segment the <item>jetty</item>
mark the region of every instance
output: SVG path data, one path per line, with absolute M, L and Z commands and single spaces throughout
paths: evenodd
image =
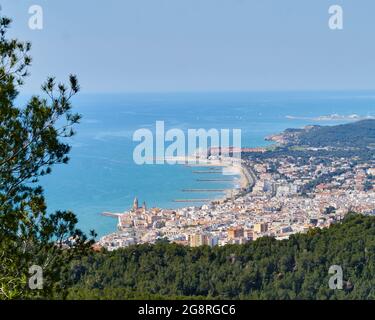
M 200 192 L 204 193 L 209 192 L 224 192 L 227 190 L 223 189 L 183 189 L 182 192 Z
M 219 167 L 219 168 L 224 167 L 226 167 L 226 164 L 222 163 L 197 163 L 193 164 L 184 164 L 185 167 L 195 168 L 199 168 L 199 167 L 203 168 L 207 168 L 207 167 L 211 168 L 215 168 L 215 169 Z
M 204 202 L 210 202 L 214 200 L 210 199 L 176 199 L 174 200 L 172 201 L 174 202 L 183 203 L 187 203 Z
M 223 171 L 219 170 L 204 170 L 202 171 L 191 171 L 195 174 L 217 174 Z
M 116 213 L 106 212 L 102 212 L 101 215 L 103 216 L 112 217 L 116 217 L 116 218 L 123 214 L 124 213 Z
M 234 180 L 232 179 L 198 179 L 195 181 L 202 182 L 231 182 Z

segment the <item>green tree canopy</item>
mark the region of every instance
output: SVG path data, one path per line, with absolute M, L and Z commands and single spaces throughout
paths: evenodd
M 17 106 L 16 99 L 25 79 L 32 61 L 30 55 L 31 43 L 7 38 L 7 32 L 11 23 L 10 18 L 0 17 L 0 254 L 2 262 L 0 268 L 0 298 L 18 298 L 44 296 L 56 283 L 56 268 L 65 266 L 60 260 L 67 260 L 81 250 L 85 249 L 91 244 L 81 231 L 76 228 L 77 219 L 72 212 L 60 211 L 48 215 L 42 187 L 38 183 L 41 176 L 51 173 L 52 165 L 67 163 L 70 147 L 65 140 L 74 135 L 73 126 L 79 122 L 80 116 L 72 111 L 71 99 L 80 90 L 77 78 L 70 74 L 68 85 L 57 83 L 54 78 L 48 78 L 41 88 L 41 95 L 32 96 L 25 106 Z M 43 267 L 44 289 L 31 291 L 27 287 L 28 271 L 33 264 Z

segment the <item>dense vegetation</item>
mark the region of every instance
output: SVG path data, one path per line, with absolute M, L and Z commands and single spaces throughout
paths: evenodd
M 161 242 L 154 245 L 140 245 L 122 249 L 112 252 L 99 252 L 72 262 L 71 271 L 63 276 L 62 286 L 67 287 L 67 298 L 78 299 L 177 298 L 183 298 L 256 299 L 375 299 L 375 218 L 352 214 L 346 217 L 344 222 L 323 230 L 315 229 L 304 235 L 300 234 L 292 236 L 289 240 L 279 241 L 269 238 L 262 238 L 245 245 L 229 245 L 222 247 L 205 247 L 192 248 Z M 339 265 L 343 268 L 344 290 L 330 290 L 328 283 L 331 276 L 328 272 L 331 265 Z
M 299 164 L 303 165 L 309 163 L 311 157 L 318 158 L 321 164 L 327 164 L 332 162 L 332 159 L 347 158 L 356 159 L 360 162 L 366 162 L 370 160 L 375 159 L 375 148 L 369 148 L 361 147 L 361 148 L 345 150 L 346 149 L 324 150 L 307 150 L 309 149 L 297 150 L 293 149 L 293 147 L 281 147 L 276 147 L 263 153 L 259 152 L 249 153 L 242 153 L 242 159 L 256 160 L 273 159 L 278 158 L 289 157 L 293 158 L 297 160 Z
M 298 143 L 301 145 L 305 145 L 311 147 L 353 147 L 355 148 L 371 146 L 375 146 L 375 120 L 369 119 L 347 124 L 332 126 L 315 126 L 311 129 L 302 131 L 298 136 Z
M 34 96 L 23 106 L 17 105 L 16 99 L 27 75 L 31 60 L 30 53 L 31 43 L 6 38 L 12 20 L 0 16 L 0 260 L 0 299 L 32 298 L 45 297 L 50 295 L 62 270 L 75 255 L 84 252 L 90 248 L 90 242 L 76 227 L 77 220 L 74 214 L 68 211 L 48 212 L 42 189 L 38 183 L 40 177 L 50 173 L 54 165 L 67 163 L 70 146 L 63 141 L 74 134 L 73 126 L 78 123 L 80 116 L 72 112 L 71 98 L 80 90 L 76 77 L 72 75 L 68 86 L 56 83 L 54 78 L 49 78 L 42 87 L 42 97 Z
M 79 121 L 80 117 L 72 112 L 71 99 L 79 90 L 77 79 L 71 75 L 68 86 L 57 84 L 53 78 L 48 79 L 42 88 L 43 97 L 33 96 L 25 106 L 18 106 L 15 102 L 31 63 L 30 53 L 31 43 L 5 38 L 11 21 L 7 18 L 0 17 L 0 259 L 0 299 L 66 298 L 71 299 L 179 298 L 268 299 L 375 299 L 375 293 L 375 218 L 356 215 L 348 216 L 344 222 L 325 230 L 311 230 L 307 235 L 294 235 L 289 240 L 277 241 L 271 238 L 263 238 L 245 245 L 230 245 L 223 247 L 207 247 L 191 248 L 163 242 L 152 245 L 138 245 L 112 252 L 92 252 L 91 243 L 76 227 L 77 220 L 73 212 L 59 211 L 54 213 L 48 212 L 42 189 L 37 183 L 40 177 L 51 172 L 54 165 L 68 162 L 69 145 L 63 142 L 74 134 L 73 128 Z M 331 290 L 328 286 L 328 270 L 331 265 L 339 265 L 343 268 L 345 283 L 343 290 Z M 33 290 L 29 285 L 29 269 L 33 264 L 43 268 L 43 290 Z M 363 122 L 352 138 L 372 143 L 373 131 Z M 301 161 L 307 161 L 305 151 L 287 150 L 287 152 L 301 153 Z M 365 150 L 363 155 L 373 158 L 373 152 Z M 346 135 L 338 129 L 340 139 L 346 139 Z M 276 155 L 268 152 L 264 156 Z

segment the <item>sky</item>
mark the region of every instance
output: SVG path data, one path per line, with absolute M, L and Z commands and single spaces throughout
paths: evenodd
M 54 75 L 60 80 L 66 80 L 69 73 L 77 74 L 83 91 L 89 93 L 208 91 L 343 90 L 375 90 L 375 1 L 371 0 L 142 0 L 31 0 L 1 0 L 2 14 L 14 19 L 10 33 L 12 37 L 31 41 L 33 45 L 31 74 L 22 90 L 28 93 L 36 93 L 47 76 Z M 329 15 L 328 8 L 335 3 L 343 7 L 344 30 L 331 30 L 328 26 Z M 40 5 L 43 10 L 43 30 L 33 30 L 29 28 L 29 9 L 30 5 Z

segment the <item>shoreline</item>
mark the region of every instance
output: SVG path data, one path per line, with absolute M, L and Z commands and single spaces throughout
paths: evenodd
M 190 157 L 190 158 L 179 159 L 176 164 L 193 168 L 206 167 L 219 167 L 223 169 L 218 171 L 221 175 L 230 177 L 232 181 L 232 187 L 223 189 L 223 195 L 220 197 L 209 199 L 205 199 L 205 201 L 193 201 L 196 199 L 184 199 L 177 201 L 184 205 L 178 206 L 178 209 L 184 209 L 192 206 L 187 203 L 191 202 L 194 207 L 201 207 L 208 204 L 211 205 L 218 205 L 235 200 L 236 198 L 249 192 L 249 188 L 254 182 L 252 178 L 252 174 L 248 172 L 248 168 L 244 164 L 242 160 L 230 158 L 226 159 L 198 159 Z M 125 211 L 121 213 L 102 212 L 102 215 L 119 219 L 124 215 L 128 214 L 130 211 Z M 177 208 L 165 207 L 157 207 L 153 209 L 164 210 L 174 210 Z M 101 239 L 112 234 L 117 234 L 120 230 L 114 230 L 114 231 L 106 234 L 100 237 Z M 174 158 L 175 162 L 178 159 Z
M 200 201 L 194 202 L 194 199 L 186 199 L 180 202 L 189 202 L 195 203 L 192 205 L 184 204 L 175 209 L 169 209 L 165 207 L 160 207 L 152 208 L 151 211 L 155 210 L 159 212 L 174 210 L 189 210 L 190 207 L 203 208 L 203 206 L 208 204 L 210 206 L 234 205 L 236 199 L 250 192 L 252 187 L 256 183 L 256 178 L 251 168 L 247 166 L 243 160 L 236 161 L 233 159 L 207 159 L 202 162 L 192 165 L 198 167 L 222 167 L 223 171 L 217 171 L 224 175 L 231 175 L 233 184 L 231 188 L 223 189 L 225 190 L 223 196 L 219 198 L 205 199 L 204 203 L 197 205 Z M 139 214 L 142 210 L 146 210 L 145 207 L 139 208 L 137 202 L 135 209 L 121 213 L 113 213 L 107 212 L 101 214 L 109 217 L 113 217 L 118 220 L 117 229 L 100 237 L 96 243 L 100 245 L 100 243 L 109 237 L 122 237 L 123 232 L 125 231 L 122 227 L 122 220 L 126 220 L 128 214 Z M 128 244 L 138 243 L 139 239 L 140 239 L 138 234 L 134 233 L 134 238 L 130 239 Z
M 185 165 L 189 165 L 193 167 L 221 167 L 224 169 L 220 172 L 224 176 L 232 176 L 232 183 L 235 185 L 230 188 L 226 188 L 222 197 L 212 199 L 209 203 L 211 204 L 220 203 L 230 200 L 242 191 L 248 189 L 250 182 L 246 173 L 245 172 L 246 169 L 242 163 L 242 159 L 240 164 L 234 164 L 233 158 L 225 159 L 199 159 L 198 162 L 200 163 L 192 164 L 190 162 L 197 162 L 197 158 L 187 157 L 183 159 L 186 161 Z M 239 176 L 238 178 L 233 176 Z
M 249 174 L 246 167 L 242 163 L 233 163 L 233 159 L 199 159 L 199 163 L 198 160 L 192 157 L 180 158 L 175 157 L 172 161 L 177 161 L 176 165 L 180 165 L 193 168 L 214 167 L 219 167 L 224 168 L 216 173 L 220 174 L 225 177 L 230 177 L 231 181 L 228 178 L 228 182 L 231 182 L 232 186 L 223 189 L 223 195 L 220 197 L 209 199 L 205 199 L 205 203 L 213 204 L 222 203 L 231 200 L 239 194 L 248 189 L 251 183 L 249 177 L 248 179 Z M 194 203 L 194 199 L 180 199 L 176 202 L 184 203 L 182 202 L 190 203 L 188 202 Z M 156 207 L 159 209 L 172 210 L 175 208 L 169 207 Z M 199 207 L 205 204 L 197 199 L 196 203 L 203 203 L 197 207 Z M 182 205 L 177 208 L 184 208 L 189 207 L 188 205 Z M 104 212 L 106 216 L 111 216 L 110 212 Z M 121 213 L 116 213 L 116 217 L 119 214 L 126 214 L 126 212 Z

